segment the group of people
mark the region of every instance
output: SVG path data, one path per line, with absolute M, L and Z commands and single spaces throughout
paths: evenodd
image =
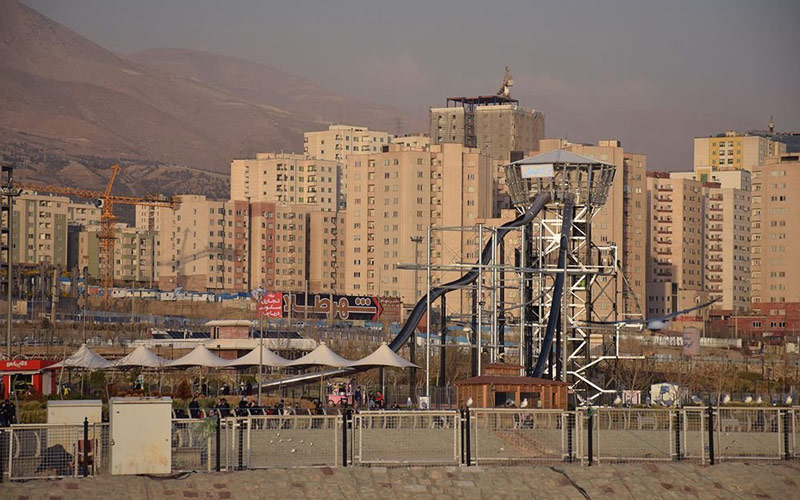
M 16 423 L 16 407 L 7 397 L 0 406 L 0 427 L 6 427 L 12 424 Z

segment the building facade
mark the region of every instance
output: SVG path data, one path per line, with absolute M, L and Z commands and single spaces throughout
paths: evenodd
M 800 268 L 794 260 L 800 244 L 800 224 L 796 218 L 800 207 L 800 156 L 795 153 L 766 158 L 762 164 L 752 167 L 751 262 L 751 307 L 756 307 L 760 303 L 800 302 Z
M 649 258 L 647 269 L 647 316 L 657 316 L 666 315 L 678 310 L 690 307 L 706 299 L 707 295 L 704 290 L 704 211 L 703 183 L 694 179 L 672 178 L 668 172 L 647 172 L 647 217 L 649 224 L 647 251 Z
M 453 229 L 449 231 L 436 230 L 431 236 L 431 264 L 452 264 L 476 259 L 478 242 L 473 234 L 454 229 L 467 226 L 474 227 L 478 219 L 490 217 L 492 204 L 491 159 L 476 149 L 453 143 L 423 149 L 392 145 L 387 151 L 368 155 L 352 155 L 349 160 L 348 207 L 345 218 L 345 280 L 347 293 L 399 297 L 406 303 L 413 303 L 426 288 L 425 272 L 416 273 L 419 281 L 415 284 L 413 272 L 396 269 L 399 262 L 426 264 L 428 226 Z M 444 282 L 460 273 L 456 271 L 434 273 L 433 284 Z M 451 304 L 459 310 L 461 302 L 451 299 Z M 412 238 L 423 238 L 420 243 L 412 244 Z
M 480 97 L 460 97 L 448 98 L 445 107 L 430 107 L 430 136 L 432 144 L 455 143 L 469 147 L 476 148 L 484 154 L 498 161 L 506 163 L 510 161 L 514 152 L 522 154 L 539 149 L 539 140 L 544 138 L 545 117 L 542 112 L 520 106 L 518 100 L 501 96 L 484 96 Z
M 277 153 L 258 153 L 255 159 L 236 159 L 231 162 L 231 192 L 230 199 L 236 201 L 274 201 L 293 205 L 297 204 L 314 205 L 318 210 L 331 211 L 337 210 L 340 197 L 339 190 L 340 165 L 337 161 L 319 159 L 305 155 Z
M 41 263 L 53 265 L 66 266 L 68 249 L 68 226 L 73 225 L 88 225 L 99 224 L 100 210 L 91 204 L 75 203 L 67 197 L 32 193 L 27 193 L 15 198 L 12 221 L 13 227 L 13 248 L 14 262 L 20 264 L 35 265 Z
M 705 182 L 710 179 L 712 170 L 722 168 L 749 169 L 764 162 L 767 157 L 786 153 L 786 145 L 770 138 L 758 135 L 744 134 L 733 131 L 728 131 L 723 134 L 707 137 L 698 137 L 694 139 L 694 170 L 698 175 L 698 180 Z

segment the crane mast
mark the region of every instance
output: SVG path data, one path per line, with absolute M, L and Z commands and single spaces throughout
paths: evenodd
M 176 198 L 113 196 L 112 191 L 113 185 L 120 170 L 120 166 L 116 164 L 111 166 L 111 175 L 107 186 L 104 192 L 93 191 L 77 188 L 35 183 L 20 183 L 19 187 L 29 191 L 34 191 L 71 196 L 87 199 L 93 199 L 95 205 L 102 210 L 100 220 L 101 224 L 99 236 L 101 252 L 99 265 L 104 293 L 104 302 L 109 302 L 114 281 L 114 251 L 116 227 L 116 217 L 113 211 L 114 204 L 121 204 L 160 207 L 175 209 L 180 201 Z

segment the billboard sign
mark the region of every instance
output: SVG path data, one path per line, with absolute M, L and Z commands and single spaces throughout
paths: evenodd
M 383 308 L 377 297 L 363 296 L 316 294 L 270 292 L 264 294 L 258 305 L 258 315 L 270 318 L 287 318 L 291 316 L 296 319 L 330 319 L 376 321 L 380 318 Z
M 520 165 L 521 178 L 549 178 L 554 176 L 554 164 L 534 164 L 532 165 Z

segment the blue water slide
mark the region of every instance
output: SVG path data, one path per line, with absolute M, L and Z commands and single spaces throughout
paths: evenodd
M 475 282 L 479 275 L 480 266 L 488 265 L 491 261 L 492 253 L 492 241 L 490 240 L 485 246 L 481 254 L 479 263 L 462 276 L 452 281 L 431 289 L 429 293 L 420 298 L 412 310 L 409 316 L 394 339 L 389 343 L 389 347 L 396 352 L 400 350 L 411 337 L 427 310 L 428 294 L 432 303 L 442 296 L 453 290 L 462 288 Z M 537 194 L 529 208 L 515 219 L 504 224 L 497 229 L 497 240 L 503 239 L 509 232 L 532 222 L 550 200 L 550 193 L 544 192 Z M 262 387 L 266 390 L 312 382 L 321 378 L 335 377 L 353 374 L 361 370 L 354 368 L 346 368 L 303 374 L 279 380 L 265 382 Z

